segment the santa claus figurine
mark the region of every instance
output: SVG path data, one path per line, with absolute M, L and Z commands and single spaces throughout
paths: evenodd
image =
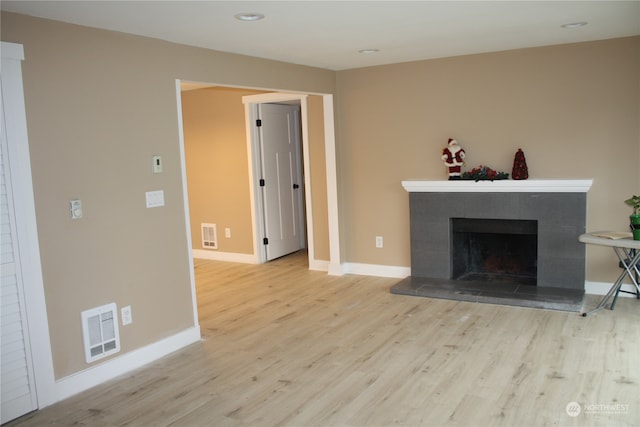
M 461 168 L 464 164 L 465 150 L 460 147 L 455 139 L 449 138 L 447 147 L 442 151 L 442 159 L 448 169 L 449 180 L 454 180 L 461 179 Z

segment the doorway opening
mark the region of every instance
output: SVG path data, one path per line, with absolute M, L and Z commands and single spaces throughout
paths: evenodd
M 307 224 L 306 239 L 304 237 L 305 233 L 298 233 L 304 247 L 306 241 L 310 269 L 325 271 L 334 275 L 342 274 L 340 263 L 335 155 L 333 112 L 333 95 L 267 92 L 243 97 L 246 130 L 247 168 L 251 217 L 251 230 L 242 230 L 252 234 L 253 246 L 253 254 L 240 254 L 243 258 L 238 262 L 263 263 L 268 259 L 263 248 L 263 232 L 264 222 L 260 211 L 262 202 L 260 198 L 260 178 L 256 166 L 259 162 L 258 148 L 253 137 L 257 132 L 251 124 L 260 105 L 267 104 L 299 105 L 299 115 L 302 149 L 301 182 L 296 184 L 303 190 L 301 199 L 303 218 L 297 225 Z M 324 133 L 320 142 L 323 146 L 322 159 L 323 176 L 321 181 L 310 182 L 310 168 L 314 158 L 308 147 L 308 125 L 307 96 L 319 100 L 321 107 L 320 111 Z M 199 226 L 189 215 L 189 205 L 187 185 L 182 104 L 182 96 L 180 88 L 182 82 L 177 80 L 181 155 L 186 215 L 195 228 Z M 315 252 L 314 239 L 318 234 L 327 242 L 328 256 L 317 259 Z M 197 84 L 198 89 L 204 87 L 257 92 L 261 89 L 232 87 L 209 84 Z M 327 225 L 323 228 L 319 226 L 313 214 L 315 208 L 317 213 L 318 205 L 324 211 L 320 216 L 320 223 L 324 219 Z M 188 224 L 189 244 L 193 252 L 198 252 L 192 244 L 196 237 L 191 236 L 191 224 Z M 322 204 L 314 203 L 314 193 L 322 194 L 327 200 Z M 221 236 L 229 230 L 218 224 Z M 317 150 L 314 159 L 319 159 Z M 194 83 L 186 83 L 193 88 Z M 217 199 L 216 203 L 226 203 Z M 317 192 L 319 184 L 322 188 Z M 234 258 L 229 261 L 239 261 Z M 319 171 L 317 166 L 314 171 Z

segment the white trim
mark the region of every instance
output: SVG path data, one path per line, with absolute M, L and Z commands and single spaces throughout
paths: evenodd
M 193 249 L 193 257 L 198 259 L 228 262 L 234 262 L 248 264 L 260 264 L 259 259 L 253 254 L 243 254 L 226 252 L 212 251 L 200 249 Z M 329 261 L 321 260 L 315 260 L 313 261 L 309 260 L 309 269 L 316 271 L 328 271 L 329 267 Z
M 303 248 L 306 243 L 308 257 L 310 265 L 316 261 L 315 252 L 315 234 L 314 230 L 309 230 L 309 226 L 313 227 L 314 222 L 313 215 L 311 195 L 307 195 L 307 191 L 313 191 L 310 176 L 311 167 L 310 166 L 309 140 L 308 117 L 308 109 L 307 96 L 306 95 L 300 101 L 300 114 L 298 118 L 298 122 L 301 126 L 302 152 L 296 154 L 302 154 L 302 169 L 297 169 L 296 174 L 302 172 L 304 179 L 304 186 L 303 190 L 304 198 L 304 210 L 306 214 L 305 223 L 301 225 L 302 229 L 306 234 L 306 242 L 304 241 L 305 236 L 300 235 L 302 240 L 300 247 Z M 300 143 L 295 147 L 300 150 Z M 302 205 L 298 208 L 302 209 Z
M 407 277 L 411 275 L 411 267 L 391 266 L 370 264 L 358 263 L 345 263 L 342 267 L 343 274 L 351 274 L 373 276 L 378 277 L 401 278 Z
M 233 262 L 249 264 L 260 264 L 258 257 L 254 254 L 244 254 L 227 252 L 213 251 L 201 249 L 193 249 L 193 257 L 195 258 L 209 260 L 229 262 Z
M 176 91 L 177 111 L 180 161 L 182 185 L 186 235 L 186 249 L 188 254 L 189 272 L 190 287 L 192 304 L 194 326 L 199 328 L 199 323 L 197 299 L 195 273 L 192 249 L 193 247 L 191 233 L 189 202 L 187 180 L 186 157 L 185 151 L 183 121 L 181 91 L 181 84 L 179 79 L 175 79 Z
M 327 271 L 329 275 L 340 276 L 346 274 L 346 273 L 343 268 L 343 264 L 337 263 L 329 262 L 328 269 Z
M 309 264 L 309 270 L 320 271 L 328 272 L 329 268 L 329 261 L 319 260 L 311 261 L 310 259 Z
M 250 104 L 271 103 L 301 100 L 306 99 L 308 95 L 307 93 L 299 93 L 277 92 L 269 92 L 267 93 L 243 96 L 243 104 Z
M 262 209 L 262 199 L 258 196 L 257 188 L 254 184 L 257 179 L 254 172 L 258 167 L 258 158 L 252 154 L 258 150 L 256 142 L 258 139 L 256 126 L 252 125 L 257 118 L 255 109 L 252 104 L 244 103 L 245 117 L 245 129 L 247 148 L 247 157 L 248 165 L 247 170 L 249 183 L 252 233 L 253 237 L 253 253 L 258 263 L 265 263 L 266 255 L 262 245 L 262 240 L 260 236 L 264 236 L 264 225 L 260 219 L 259 213 Z
M 191 344 L 201 340 L 200 327 L 196 326 L 166 338 L 124 354 L 119 357 L 108 360 L 103 363 L 61 379 L 55 383 L 55 393 L 49 404 L 65 399 L 138 368 L 144 366 Z
M 48 406 L 55 397 L 53 361 L 40 256 L 29 149 L 21 63 L 24 58 L 23 45 L 3 42 L 0 49 L 2 53 L 2 91 L 8 147 L 8 153 L 15 196 L 14 205 L 16 217 L 20 219 L 16 225 L 16 231 L 19 236 L 20 244 L 26 311 L 28 322 L 28 338 L 30 342 L 34 372 L 38 407 Z
M 585 293 L 593 295 L 606 295 L 609 290 L 613 284 L 608 282 L 601 282 L 585 281 Z M 623 284 L 621 289 L 627 291 L 619 293 L 619 297 L 624 297 L 637 298 L 633 295 L 626 292 L 635 292 L 635 287 L 631 284 Z
M 2 58 L 6 60 L 10 60 L 21 61 L 25 59 L 24 54 L 24 49 L 22 44 L 19 44 L 7 42 L 1 42 Z
M 339 217 L 338 192 L 336 157 L 334 113 L 333 95 L 323 95 L 324 126 L 325 142 L 325 157 L 328 217 L 330 259 L 329 263 L 328 272 L 331 275 L 343 275 L 341 263 Z
M 506 180 L 484 181 L 463 180 L 443 181 L 419 180 L 410 180 L 402 181 L 402 185 L 407 192 L 541 192 L 562 193 L 566 192 L 573 193 L 584 193 L 588 192 L 592 185 L 593 179 L 585 179 L 583 180 Z

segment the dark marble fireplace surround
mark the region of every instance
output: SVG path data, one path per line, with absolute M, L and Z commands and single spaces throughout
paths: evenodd
M 411 252 L 411 266 L 412 276 L 450 279 L 452 266 L 451 251 L 450 218 L 503 219 L 515 219 L 536 220 L 538 224 L 538 267 L 537 286 L 576 289 L 584 289 L 585 253 L 584 245 L 578 242 L 578 236 L 585 232 L 586 217 L 585 212 L 586 198 L 585 194 L 565 193 L 410 193 Z
M 580 311 L 584 293 L 585 271 L 585 247 L 578 240 L 578 236 L 586 231 L 586 192 L 537 192 L 533 191 L 467 192 L 460 191 L 414 192 L 408 190 L 410 207 L 411 263 L 411 276 L 394 286 L 390 292 L 398 294 L 447 298 L 471 301 L 575 311 Z M 451 249 L 453 243 L 451 225 L 451 218 L 526 220 L 537 221 L 538 245 L 536 286 L 528 286 L 502 281 L 498 284 L 482 282 L 452 280 L 452 257 L 456 256 Z

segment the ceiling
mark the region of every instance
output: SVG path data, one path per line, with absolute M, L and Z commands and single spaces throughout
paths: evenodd
M 532 47 L 640 35 L 640 1 L 320 1 L 17 1 L 2 1 L 0 6 L 3 10 L 93 27 L 140 35 L 188 45 L 334 70 L 341 70 L 394 63 Z M 265 14 L 265 18 L 258 21 L 246 22 L 235 19 L 234 15 L 246 12 Z M 566 30 L 560 25 L 585 21 L 588 25 Z M 358 53 L 364 49 L 378 49 L 373 53 Z

